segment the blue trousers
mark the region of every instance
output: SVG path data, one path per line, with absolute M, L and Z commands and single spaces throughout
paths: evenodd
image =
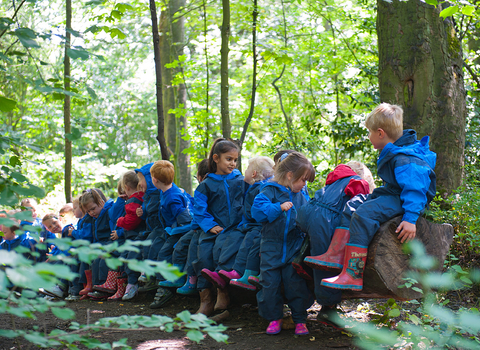
M 256 226 L 249 229 L 246 233 L 241 244 L 238 252 L 236 256 L 234 264 L 232 268 L 240 274 L 243 275 L 246 269 L 253 271 L 260 271 L 260 254 L 261 226 Z
M 198 249 L 199 237 L 202 231 L 200 230 L 195 230 L 190 242 L 188 249 L 188 253 L 187 257 L 186 264 L 184 271 L 186 272 L 188 276 L 197 276 L 197 274 L 194 268 L 193 263 L 197 259 L 198 253 Z
M 233 269 L 239 249 L 245 237 L 245 231 L 238 228 L 228 232 L 221 248 L 217 266 L 216 271 L 224 270 L 229 271 Z
M 168 236 L 165 242 L 159 252 L 155 260 L 158 261 L 165 261 L 169 263 L 172 263 L 172 256 L 174 249 L 174 248 L 178 241 L 181 237 L 181 235 L 170 235 L 172 236 Z M 156 273 L 156 277 L 158 281 L 163 281 L 164 279 L 161 273 Z
M 214 262 L 213 251 L 215 244 L 218 235 L 214 234 L 210 232 L 204 232 L 202 231 L 199 236 L 197 251 L 197 258 L 193 262 L 193 266 L 195 271 L 198 278 L 197 283 L 197 289 L 201 290 L 202 289 L 209 288 L 213 285 L 201 275 L 201 270 L 204 268 L 214 271 L 216 266 Z
M 178 265 L 184 265 L 187 263 L 187 259 L 189 250 L 190 243 L 196 231 L 194 230 L 190 230 L 190 231 L 181 236 L 179 240 L 177 242 L 174 248 L 172 256 L 172 263 Z

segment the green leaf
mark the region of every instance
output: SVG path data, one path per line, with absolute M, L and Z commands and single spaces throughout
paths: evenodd
M 0 31 L 7 30 L 9 29 L 10 25 L 12 25 L 14 23 L 10 18 L 4 17 L 0 17 Z
M 13 215 L 16 219 L 23 221 L 33 222 L 32 212 L 29 210 L 23 210 L 25 211 L 18 212 Z
M 79 129 L 75 127 L 72 127 L 71 130 L 73 132 L 66 134 L 65 135 L 65 136 L 68 140 L 72 142 L 76 140 L 81 138 L 82 135 Z
M 52 307 L 51 310 L 53 314 L 57 317 L 65 320 L 68 319 L 74 319 L 75 317 L 75 312 L 72 310 L 68 308 L 62 308 Z
M 436 7 L 438 5 L 438 1 L 436 0 L 426 0 L 425 2 L 430 5 L 432 5 Z
M 94 99 L 98 99 L 98 97 L 93 89 L 89 87 L 87 87 L 87 91 L 91 98 Z
M 10 190 L 10 188 L 9 187 L 5 187 L 0 193 L 0 205 L 11 206 L 15 205 L 17 203 L 18 199 L 14 192 Z
M 28 28 L 17 28 L 13 33 L 14 35 L 18 37 L 18 38 L 24 47 L 28 48 L 40 48 L 39 44 L 35 41 L 36 35 L 34 31 Z
M 109 31 L 111 38 L 119 37 L 117 38 L 121 39 L 125 39 L 126 37 L 126 36 L 120 29 L 116 28 L 111 28 Z
M 22 164 L 22 163 L 19 158 L 18 156 L 12 156 L 11 158 L 10 156 L 9 162 L 12 167 L 14 167 L 18 165 L 21 166 Z
M 79 58 L 83 60 L 85 60 L 89 58 L 90 57 L 90 53 L 85 50 L 81 48 L 71 48 L 67 49 L 67 54 L 70 58 L 74 59 L 78 59 Z
M 228 335 L 224 334 L 220 332 L 208 332 L 207 334 L 216 341 L 218 342 L 222 342 L 226 343 L 228 339 Z
M 458 6 L 454 5 L 456 6 L 452 6 L 448 7 L 440 12 L 439 16 L 443 18 L 444 19 L 447 17 L 451 16 L 459 11 Z
M 201 332 L 197 330 L 189 330 L 186 335 L 189 339 L 198 343 L 202 340 L 203 340 L 203 336 L 202 332 Z
M 17 331 L 4 329 L 0 329 L 0 337 L 4 337 L 11 338 L 17 337 L 19 334 L 19 332 Z
M 0 97 L 0 111 L 5 112 L 9 112 L 13 110 L 16 106 L 17 102 L 14 100 L 1 96 Z
M 468 16 L 473 16 L 473 15 L 475 11 L 475 7 L 470 5 L 467 5 L 463 7 L 462 6 L 461 13 Z
M 408 319 L 409 317 L 410 321 L 416 325 L 420 324 L 421 322 L 420 320 L 416 315 L 412 314 L 408 314 Z
M 81 33 L 70 28 L 65 29 L 71 34 L 76 37 L 82 37 Z
M 391 309 L 388 314 L 391 317 L 396 317 L 400 316 L 400 310 L 398 309 Z
M 467 284 L 471 285 L 473 283 L 472 280 L 471 280 L 467 277 L 466 276 L 462 276 L 461 275 L 460 280 Z
M 27 182 L 28 180 L 25 176 L 18 172 L 13 172 L 10 174 L 12 178 L 13 178 L 18 182 Z

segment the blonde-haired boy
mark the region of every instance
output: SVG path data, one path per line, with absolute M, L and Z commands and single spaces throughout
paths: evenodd
M 377 188 L 364 201 L 360 198 L 349 201 L 345 207 L 339 227 L 345 236 L 350 238 L 345 246 L 339 245 L 333 249 L 332 244 L 326 253 L 317 258 L 321 261 L 331 261 L 333 256 L 343 256 L 338 263 L 344 267 L 340 275 L 322 280 L 322 285 L 330 288 L 359 290 L 363 289 L 363 272 L 366 261 L 368 246 L 381 224 L 398 215 L 403 215 L 402 221 L 396 230 L 401 243 L 411 241 L 416 235 L 416 221 L 436 194 L 436 177 L 434 171 L 436 160 L 436 154 L 429 150 L 429 137 L 425 136 L 419 142 L 415 131 L 410 129 L 402 130 L 403 112 L 400 106 L 383 103 L 374 109 L 367 118 L 366 125 L 369 130 L 369 138 L 375 149 L 381 150 L 377 163 L 377 174 L 383 180 L 385 185 Z M 339 253 L 343 248 L 345 253 Z

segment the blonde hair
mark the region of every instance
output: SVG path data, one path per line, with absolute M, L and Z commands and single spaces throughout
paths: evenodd
M 254 180 L 257 182 L 272 177 L 274 173 L 274 166 L 275 164 L 273 160 L 268 157 L 264 156 L 257 156 L 248 160 L 249 167 L 253 170 L 257 172 L 257 174 Z
M 155 162 L 150 169 L 151 176 L 155 178 L 157 180 L 165 184 L 165 185 L 169 185 L 173 182 L 175 173 L 173 164 L 171 162 L 164 160 L 160 160 L 156 162 Z
M 372 174 L 368 167 L 364 166 L 366 165 L 361 162 L 357 161 L 351 161 L 345 164 L 345 165 L 349 167 L 359 176 L 364 180 L 368 182 L 369 186 L 370 193 L 374 192 L 373 191 L 376 187 Z
M 35 199 L 31 198 L 24 198 L 21 202 L 21 206 L 25 207 L 29 206 L 33 207 L 37 206 L 37 203 Z
M 138 176 L 136 172 L 132 170 L 130 170 L 123 174 L 121 184 L 123 189 L 127 186 L 131 189 L 136 190 L 138 186 L 139 182 L 139 180 Z
M 123 176 L 125 175 L 122 175 L 119 179 L 117 185 L 117 192 L 120 196 L 121 195 L 125 194 L 124 185 L 124 180 Z
M 315 178 L 315 170 L 313 166 L 309 160 L 302 154 L 295 151 L 288 154 L 284 154 L 280 159 L 275 168 L 274 177 L 274 181 L 282 185 L 288 182 L 287 177 L 288 172 L 292 172 L 293 175 L 292 182 L 294 182 L 305 176 L 305 179 L 310 182 L 313 182 Z
M 59 211 L 59 215 L 68 214 L 74 215 L 73 214 L 74 210 L 73 207 L 73 203 L 66 203 Z
M 42 219 L 42 223 L 43 223 L 49 220 L 54 219 L 59 220 L 59 216 L 57 214 L 53 213 L 49 213 L 45 215 L 44 216 Z
M 378 128 L 383 129 L 388 136 L 392 139 L 396 140 L 402 136 L 403 132 L 403 108 L 397 105 L 393 105 L 386 103 L 382 103 L 375 108 L 367 117 L 365 121 L 365 126 L 370 130 L 375 132 Z

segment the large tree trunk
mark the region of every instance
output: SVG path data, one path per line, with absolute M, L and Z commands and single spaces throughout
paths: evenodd
M 463 66 L 461 46 L 455 34 L 451 17 L 444 21 L 439 15 L 442 5 L 435 8 L 419 0 L 402 1 L 394 0 L 390 2 L 378 0 L 377 28 L 379 55 L 379 80 L 381 101 L 401 105 L 404 110 L 404 127 L 416 129 L 420 136 L 431 135 L 431 149 L 437 153 L 437 163 L 435 171 L 437 175 L 437 185 L 442 194 L 449 193 L 460 185 L 462 176 L 466 115 L 465 92 L 462 67 Z
M 65 44 L 64 67 L 64 91 L 70 91 L 71 74 L 70 59 L 67 53 L 71 44 L 71 34 L 69 30 L 71 30 L 72 12 L 71 0 L 66 0 L 66 39 Z M 71 188 L 72 162 L 72 142 L 65 136 L 65 162 L 64 185 L 66 203 L 70 203 L 72 201 Z M 71 134 L 71 100 L 69 95 L 65 94 L 64 97 L 64 127 L 65 135 Z

